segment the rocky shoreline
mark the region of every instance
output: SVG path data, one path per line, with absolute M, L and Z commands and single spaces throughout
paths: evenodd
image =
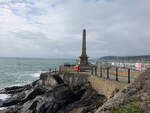
M 79 73 L 81 74 L 69 73 L 62 74 L 56 73 L 43 73 L 41 74 L 39 79 L 30 84 L 29 84 L 22 86 L 18 86 L 8 87 L 1 90 L 0 89 L 0 94 L 9 94 L 11 97 L 5 100 L 0 100 L 0 108 L 6 108 L 2 110 L 0 110 L 0 113 L 129 113 L 127 112 L 114 112 L 114 107 L 120 109 L 118 108 L 123 108 L 122 106 L 126 106 L 125 109 L 131 111 L 132 107 L 134 107 L 137 109 L 141 110 L 142 112 L 136 111 L 138 112 L 129 112 L 132 113 L 150 113 L 150 70 L 147 70 L 134 81 L 134 83 L 129 84 L 127 87 L 113 94 L 112 98 L 108 98 L 103 94 L 102 94 L 94 89 L 89 80 L 89 76 L 85 74 Z M 131 104 L 131 109 L 130 107 Z
M 36 81 L 30 84 L 22 86 L 17 86 L 9 87 L 5 88 L 0 91 L 0 94 L 8 94 L 12 96 L 4 101 L 0 100 L 0 107 L 3 107 L 7 109 L 5 109 L 0 111 L 0 113 L 88 113 L 86 112 L 94 113 L 99 107 L 103 105 L 103 104 L 107 99 L 105 95 L 99 94 L 98 94 L 96 90 L 93 89 L 87 79 L 87 75 L 83 74 L 79 76 L 80 75 L 74 74 L 58 74 L 50 73 L 52 74 L 46 73 L 42 73 L 39 80 Z

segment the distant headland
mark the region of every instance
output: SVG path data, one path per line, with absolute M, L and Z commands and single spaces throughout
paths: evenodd
M 141 55 L 137 56 L 105 56 L 98 59 L 101 61 L 110 61 L 123 62 L 150 62 L 150 55 Z

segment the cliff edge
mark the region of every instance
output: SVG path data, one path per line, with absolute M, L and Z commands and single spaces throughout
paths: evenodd
M 150 70 L 147 70 L 147 71 L 143 73 L 136 79 L 134 83 L 131 84 L 127 87 L 123 89 L 113 97 L 106 102 L 105 101 L 104 105 L 97 110 L 96 113 L 150 113 Z
M 87 81 L 88 76 L 84 74 L 76 75 L 78 74 L 56 74 L 50 73 L 52 74 L 46 73 L 42 73 L 39 80 L 36 81 L 31 84 L 30 84 L 23 86 L 17 86 L 5 88 L 0 91 L 0 94 L 7 94 L 11 95 L 11 97 L 4 101 L 0 100 L 0 107 L 3 107 L 4 109 L 0 111 L 0 113 L 88 113 L 86 112 L 94 113 L 99 107 L 103 105 L 103 104 L 107 99 L 104 95 L 100 94 L 98 94 L 98 92 L 92 88 L 88 80 Z

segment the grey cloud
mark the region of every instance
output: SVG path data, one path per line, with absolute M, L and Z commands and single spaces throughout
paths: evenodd
M 6 39 L 2 41 L 0 39 L 0 44 L 6 44 L 5 48 L 13 47 L 9 51 L 9 53 L 15 49 L 20 47 L 20 52 L 13 52 L 14 56 L 19 56 L 21 54 L 26 56 L 35 57 L 35 56 L 40 57 L 78 57 L 81 52 L 81 47 L 82 29 L 87 27 L 87 52 L 89 56 L 94 57 L 98 57 L 108 55 L 130 55 L 149 54 L 150 48 L 149 44 L 150 42 L 150 26 L 149 19 L 150 21 L 150 16 L 149 12 L 150 8 L 149 6 L 150 2 L 149 0 L 94 0 L 96 1 L 88 0 L 68 0 L 53 2 L 47 0 L 41 5 L 33 0 L 35 9 L 34 10 L 40 13 L 36 8 L 43 8 L 47 11 L 41 15 L 34 15 L 34 12 L 29 14 L 31 18 L 28 18 L 28 14 L 24 14 L 26 15 L 21 18 L 26 18 L 27 22 L 25 25 L 28 24 L 32 27 L 23 31 L 19 29 L 16 33 L 11 33 L 14 40 L 16 40 L 13 45 L 9 45 L 10 42 Z M 3 49 L 5 47 L 2 47 L 0 56 L 8 56 Z M 47 7 L 47 3 L 57 5 L 54 7 Z M 30 7 L 32 10 L 32 3 Z M 24 53 L 21 52 L 22 49 Z M 29 24 L 32 21 L 32 24 Z M 7 36 L 10 37 L 10 35 Z

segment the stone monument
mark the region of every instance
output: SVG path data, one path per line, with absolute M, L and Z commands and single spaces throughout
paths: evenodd
M 86 53 L 86 30 L 84 28 L 83 33 L 82 46 L 82 52 L 80 58 L 80 66 L 83 66 L 88 65 L 88 57 Z
M 83 32 L 82 43 L 82 50 L 80 58 L 79 56 L 80 60 L 79 65 L 80 71 L 84 71 L 92 68 L 91 67 L 91 66 L 89 62 L 88 61 L 88 57 L 86 53 L 86 31 L 84 28 Z

